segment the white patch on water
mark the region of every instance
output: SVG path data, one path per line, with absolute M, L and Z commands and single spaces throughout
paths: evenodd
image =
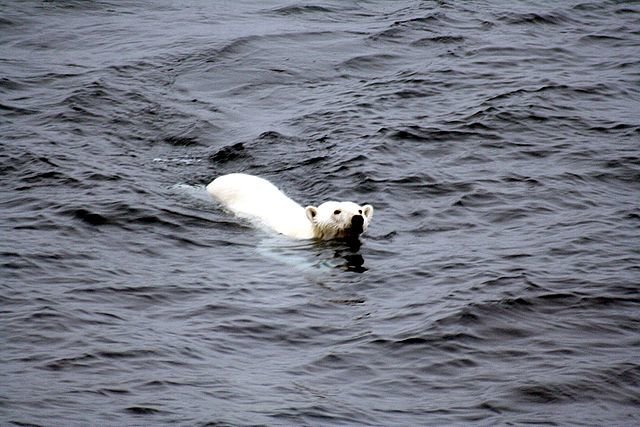
M 330 260 L 323 256 L 319 256 L 319 252 L 315 241 L 311 240 L 301 241 L 293 240 L 281 235 L 270 235 L 264 237 L 259 240 L 256 246 L 256 252 L 263 257 L 293 268 L 298 271 L 307 273 L 318 272 L 330 272 L 335 266 L 331 265 Z

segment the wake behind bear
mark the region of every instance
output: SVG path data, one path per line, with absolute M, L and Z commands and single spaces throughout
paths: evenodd
M 366 231 L 373 215 L 373 207 L 369 205 L 361 206 L 355 203 L 330 201 L 323 203 L 317 207 L 311 206 L 304 208 L 288 197 L 269 181 L 260 177 L 239 173 L 235 173 L 217 177 L 205 189 L 226 208 L 238 216 L 263 225 L 281 234 L 298 239 L 320 239 L 325 240 L 341 238 L 350 239 L 356 238 Z

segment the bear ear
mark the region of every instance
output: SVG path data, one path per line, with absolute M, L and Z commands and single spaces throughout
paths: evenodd
M 373 208 L 371 205 L 364 205 L 363 208 L 363 213 L 366 218 L 370 221 L 372 218 L 374 209 Z
M 315 217 L 316 217 L 318 212 L 316 207 L 312 206 L 309 206 L 305 208 L 305 212 L 307 217 L 309 220 L 309 221 L 314 222 Z

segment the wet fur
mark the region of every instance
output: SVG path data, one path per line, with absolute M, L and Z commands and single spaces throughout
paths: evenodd
M 324 240 L 340 238 L 356 238 L 367 230 L 373 214 L 373 207 L 369 205 L 361 206 L 355 203 L 330 201 L 324 203 L 317 207 L 311 206 L 304 208 L 288 197 L 270 182 L 262 178 L 245 174 L 236 173 L 218 177 L 207 186 L 207 191 L 226 208 L 239 216 L 293 238 L 304 239 L 316 238 Z M 358 216 L 362 218 L 353 219 Z

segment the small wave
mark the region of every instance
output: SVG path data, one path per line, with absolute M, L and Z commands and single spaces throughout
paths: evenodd
M 171 298 L 177 296 L 183 291 L 188 293 L 188 289 L 161 288 L 153 286 L 98 286 L 78 287 L 70 291 L 69 294 L 78 297 L 90 295 L 93 299 L 110 299 L 116 297 L 136 302 L 150 303 L 155 304 L 165 302 Z M 119 272 L 113 272 L 113 276 L 119 276 Z
M 197 145 L 199 144 L 198 138 L 193 136 L 181 135 L 180 136 L 176 135 L 177 136 L 168 136 L 161 139 L 166 143 L 175 146 L 187 147 Z
M 634 406 L 640 404 L 640 399 L 634 391 L 635 386 L 640 383 L 640 367 L 634 364 L 626 363 L 618 363 L 606 368 L 590 369 L 586 371 L 579 371 L 563 375 L 554 380 L 548 380 L 532 381 L 525 385 L 518 386 L 514 390 L 518 399 L 532 403 L 555 403 L 610 400 L 622 404 L 626 404 Z
M 368 36 L 369 39 L 375 42 L 402 42 L 406 35 L 406 31 L 401 28 L 390 28 L 383 31 Z
M 58 9 L 68 12 L 75 11 L 96 11 L 109 10 L 115 5 L 108 1 L 94 3 L 92 2 L 87 2 L 80 0 L 61 0 L 59 1 L 46 1 L 39 5 L 38 7 L 47 11 L 54 11 Z
M 363 55 L 351 58 L 339 65 L 339 68 L 343 68 L 356 71 L 367 71 L 380 70 L 388 68 L 393 60 L 398 58 L 396 55 L 384 53 L 385 54 L 377 54 Z
M 8 19 L 4 17 L 0 17 L 0 28 L 6 28 L 18 25 L 18 23 L 12 20 Z
M 437 36 L 421 38 L 410 43 L 414 46 L 428 46 L 440 44 L 446 44 L 444 45 L 452 44 L 459 45 L 463 44 L 466 40 L 464 36 L 458 36 L 449 35 L 445 36 Z
M 0 77 L 0 90 L 5 91 L 14 91 L 24 89 L 25 87 L 24 83 L 21 82 L 16 79 L 12 79 L 7 77 Z M 20 109 L 20 107 L 14 107 L 7 104 L 0 104 L 1 108 L 6 111 L 10 112 L 16 109 Z M 31 110 L 25 109 L 25 112 L 29 112 Z
M 157 408 L 146 406 L 132 406 L 125 408 L 126 412 L 136 415 L 145 415 L 166 414 L 170 412 L 168 412 Z
M 558 12 L 546 13 L 536 13 L 532 12 L 528 13 L 517 13 L 515 12 L 502 14 L 498 18 L 499 21 L 512 25 L 524 25 L 522 26 L 531 25 L 561 25 L 569 23 L 573 23 L 577 22 L 566 14 L 556 11 Z
M 251 155 L 249 151 L 245 149 L 245 144 L 240 142 L 228 146 L 224 146 L 208 157 L 209 162 L 216 164 L 222 164 L 241 159 L 245 158 L 251 158 Z
M 72 212 L 73 216 L 78 219 L 92 226 L 99 226 L 107 224 L 109 222 L 108 219 L 101 215 L 81 208 L 82 209 L 77 209 Z
M 178 223 L 168 219 L 166 214 L 159 212 L 154 209 L 135 207 L 125 202 L 110 202 L 90 207 L 64 207 L 59 209 L 59 213 L 63 214 L 83 222 L 87 225 L 94 227 L 113 226 L 129 229 L 133 226 L 140 225 L 148 226 L 155 225 L 175 230 L 181 227 Z
M 491 133 L 452 130 L 448 130 L 437 128 L 428 128 L 416 125 L 412 125 L 402 129 L 393 129 L 381 128 L 377 132 L 387 135 L 391 138 L 397 140 L 433 142 L 450 141 L 463 141 L 472 138 L 498 140 L 502 139 L 498 135 Z
M 594 43 L 617 44 L 628 40 L 624 37 L 616 36 L 600 34 L 589 34 L 591 35 L 582 36 L 579 40 L 580 42 L 589 43 Z
M 67 370 L 76 370 L 86 368 L 93 366 L 100 362 L 96 355 L 90 354 L 84 354 L 79 356 L 60 358 L 57 359 L 48 363 L 44 367 L 44 369 L 56 371 Z
M 417 17 L 413 17 L 394 21 L 392 25 L 398 27 L 398 26 L 405 27 L 409 27 L 414 28 L 419 27 L 423 28 L 437 25 L 440 21 L 446 20 L 446 15 L 443 13 L 436 13 L 430 15 Z
M 316 5 L 290 5 L 292 6 L 287 6 L 270 10 L 270 13 L 286 16 L 293 15 L 305 15 L 309 14 L 315 16 L 318 14 L 325 14 L 334 13 L 338 10 L 329 7 Z

